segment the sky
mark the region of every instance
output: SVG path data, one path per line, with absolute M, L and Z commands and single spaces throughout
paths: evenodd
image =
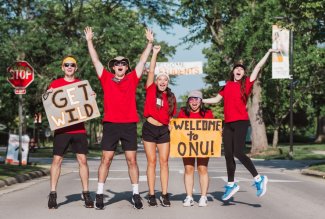
M 188 75 L 178 76 L 174 79 L 175 85 L 168 85 L 177 97 L 177 101 L 181 101 L 180 96 L 188 94 L 192 90 L 199 90 L 206 86 L 207 86 L 203 80 L 204 74 L 199 75 Z M 199 61 L 206 62 L 206 60 L 202 53 L 202 49 L 209 46 L 206 44 L 201 43 L 194 46 L 188 50 L 185 48 L 189 45 L 181 45 L 176 48 L 176 54 L 167 61 L 174 62 Z M 188 29 L 182 27 L 177 25 L 173 27 L 174 34 L 168 34 L 160 29 L 158 26 L 154 26 L 153 29 L 155 37 L 158 41 L 166 41 L 170 45 L 174 46 L 181 42 L 181 38 L 185 36 L 189 32 Z

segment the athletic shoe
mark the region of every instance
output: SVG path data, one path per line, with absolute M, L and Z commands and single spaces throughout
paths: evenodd
M 90 195 L 90 192 L 86 191 L 87 192 L 82 192 L 82 197 L 85 203 L 85 207 L 88 208 L 92 208 L 94 207 L 94 203 Z
M 199 207 L 206 207 L 208 205 L 208 201 L 206 196 L 201 196 L 201 197 L 199 201 Z
M 183 206 L 185 207 L 189 207 L 194 205 L 194 201 L 192 196 L 187 196 L 183 202 Z
M 162 206 L 166 207 L 170 207 L 171 204 L 169 198 L 168 194 L 162 195 L 164 194 L 161 194 L 160 199 Z
M 266 193 L 268 180 L 267 176 L 261 176 L 261 180 L 259 182 L 255 182 L 255 186 L 257 190 L 256 195 L 259 197 L 261 197 Z
M 133 204 L 134 208 L 138 209 L 142 209 L 143 208 L 143 204 L 141 198 L 139 194 L 133 194 L 132 199 Z
M 48 208 L 51 209 L 56 209 L 58 208 L 57 201 L 57 193 L 53 191 L 51 193 L 50 191 L 48 203 Z
M 158 206 L 155 195 L 148 195 L 148 202 L 149 206 L 154 206 L 158 207 Z
M 231 198 L 239 189 L 240 188 L 238 184 L 234 183 L 234 185 L 232 186 L 226 185 L 225 188 L 225 192 L 223 196 L 222 195 L 222 200 L 225 201 Z
M 104 199 L 104 195 L 102 194 L 96 194 L 96 198 L 95 207 L 96 209 L 100 210 L 104 209 L 104 201 L 103 203 Z

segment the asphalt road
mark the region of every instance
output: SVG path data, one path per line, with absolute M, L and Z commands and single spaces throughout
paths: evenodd
M 254 161 L 260 174 L 266 175 L 270 178 L 266 195 L 261 198 L 255 196 L 255 187 L 251 186 L 253 182 L 252 178 L 246 169 L 238 162 L 236 178 L 239 182 L 241 189 L 229 203 L 222 202 L 221 197 L 224 191 L 223 187 L 227 179 L 224 158 L 216 158 L 210 159 L 209 168 L 210 184 L 208 198 L 209 202 L 207 207 L 198 207 L 199 193 L 199 187 L 197 173 L 195 178 L 194 198 L 196 202 L 193 207 L 182 207 L 182 201 L 186 197 L 183 181 L 183 165 L 180 159 L 170 159 L 170 171 L 169 190 L 172 207 L 149 207 L 146 202 L 147 191 L 146 170 L 146 160 L 144 152 L 140 151 L 137 156 L 140 170 L 140 194 L 144 202 L 144 209 L 140 210 L 133 209 L 131 202 L 131 187 L 128 175 L 126 163 L 123 154 L 115 156 L 109 176 L 105 186 L 105 210 L 86 209 L 80 199 L 81 189 L 78 171 L 78 165 L 74 159 L 65 160 L 62 173 L 58 187 L 58 198 L 59 208 L 55 210 L 48 210 L 47 203 L 49 188 L 49 176 L 14 185 L 0 189 L 0 218 L 8 218 L 15 219 L 22 218 L 26 219 L 33 218 L 76 218 L 80 219 L 87 218 L 99 219 L 104 218 L 126 218 L 130 219 L 137 218 L 143 219 L 148 218 L 194 218 L 198 219 L 209 218 L 255 218 L 297 218 L 312 219 L 324 218 L 325 212 L 325 179 L 301 175 L 299 170 L 307 164 L 293 161 Z M 95 197 L 97 186 L 97 171 L 100 159 L 90 159 L 89 163 L 90 167 L 90 188 L 92 197 Z M 160 194 L 159 172 L 157 172 L 156 195 Z

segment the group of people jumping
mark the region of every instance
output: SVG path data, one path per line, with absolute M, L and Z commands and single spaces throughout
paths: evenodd
M 120 141 L 125 156 L 132 188 L 132 202 L 135 209 L 143 209 L 143 203 L 139 193 L 139 170 L 137 162 L 137 123 L 139 119 L 136 106 L 136 90 L 142 75 L 145 70 L 145 64 L 152 51 L 152 56 L 145 86 L 146 96 L 143 115 L 146 119 L 142 128 L 142 138 L 147 159 L 147 170 L 148 194 L 147 198 L 149 206 L 158 206 L 155 194 L 156 164 L 158 158 L 160 167 L 161 194 L 159 199 L 162 206 L 167 207 L 171 205 L 168 193 L 168 184 L 169 172 L 168 161 L 170 149 L 170 136 L 169 123 L 172 117 L 195 119 L 210 119 L 214 118 L 211 110 L 205 108 L 204 104 L 214 104 L 224 100 L 224 121 L 223 138 L 228 180 L 222 200 L 227 201 L 241 188 L 235 181 L 235 172 L 236 168 L 235 157 L 247 168 L 254 178 L 257 191 L 256 196 L 261 197 L 266 193 L 268 177 L 259 175 L 250 158 L 244 153 L 245 139 L 249 123 L 248 114 L 246 108 L 246 104 L 254 83 L 261 68 L 265 63 L 271 52 L 278 52 L 270 49 L 255 67 L 251 75 L 247 77 L 245 65 L 236 64 L 231 71 L 229 80 L 216 97 L 204 99 L 201 91 L 191 91 L 188 96 L 186 106 L 182 107 L 180 113 L 176 116 L 176 97 L 168 86 L 170 79 L 168 74 L 160 73 L 155 76 L 154 71 L 158 54 L 162 48 L 158 45 L 154 45 L 154 34 L 150 29 L 146 29 L 147 44 L 135 68 L 131 70 L 129 60 L 122 56 L 118 56 L 108 62 L 108 71 L 101 62 L 93 44 L 93 31 L 91 27 L 86 27 L 84 31 L 89 53 L 102 87 L 104 96 L 103 137 L 101 142 L 102 154 L 100 165 L 98 169 L 98 182 L 96 195 L 94 203 L 89 191 L 89 170 L 87 162 L 88 144 L 84 122 L 55 130 L 53 146 L 53 159 L 50 171 L 50 191 L 48 203 L 48 209 L 54 209 L 58 207 L 56 190 L 60 174 L 63 157 L 69 146 L 76 155 L 79 166 L 79 170 L 82 186 L 82 197 L 87 208 L 104 209 L 104 187 L 114 155 L 116 149 Z M 194 205 L 193 194 L 195 162 L 196 162 L 200 181 L 201 195 L 198 204 L 201 208 L 208 205 L 207 195 L 209 180 L 207 166 L 210 158 L 183 158 L 184 168 L 184 180 L 186 195 L 183 205 L 187 207 Z M 51 82 L 48 89 L 52 89 L 81 81 L 75 75 L 78 68 L 76 59 L 71 55 L 63 59 L 61 66 L 64 76 Z

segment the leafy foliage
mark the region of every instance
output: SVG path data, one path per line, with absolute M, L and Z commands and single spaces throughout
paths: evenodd
M 134 68 L 146 44 L 145 32 L 146 22 L 155 22 L 164 27 L 172 24 L 167 12 L 164 17 L 166 5 L 174 5 L 169 1 L 128 1 L 112 0 L 108 1 L 92 0 L 71 0 L 67 1 L 55 0 L 32 0 L 28 1 L 0 1 L 0 45 L 2 49 L 0 53 L 0 68 L 3 73 L 0 78 L 1 84 L 0 91 L 3 95 L 0 102 L 0 121 L 9 127 L 7 131 L 14 132 L 18 124 L 11 121 L 17 121 L 17 103 L 18 99 L 10 85 L 6 81 L 6 68 L 19 58 L 28 61 L 35 69 L 35 80 L 27 89 L 27 95 L 24 95 L 24 115 L 28 116 L 27 127 L 31 127 L 33 123 L 33 115 L 37 112 L 43 112 L 43 128 L 48 127 L 41 100 L 41 96 L 53 79 L 63 76 L 61 68 L 62 59 L 67 55 L 72 55 L 77 58 L 78 66 L 77 76 L 81 79 L 89 81 L 93 89 L 97 94 L 98 104 L 102 112 L 103 95 L 100 84 L 90 59 L 83 30 L 87 26 L 92 26 L 95 33 L 94 44 L 101 60 L 104 65 L 112 58 L 118 55 L 123 55 L 130 59 L 131 67 Z M 164 42 L 158 42 L 163 48 L 159 58 L 163 59 L 175 53 L 175 48 L 168 45 Z M 144 82 L 142 81 L 137 92 L 137 101 L 139 111 L 141 113 L 144 100 Z M 102 121 L 98 119 L 90 122 L 97 124 L 96 126 L 91 125 L 87 127 L 95 127 Z

